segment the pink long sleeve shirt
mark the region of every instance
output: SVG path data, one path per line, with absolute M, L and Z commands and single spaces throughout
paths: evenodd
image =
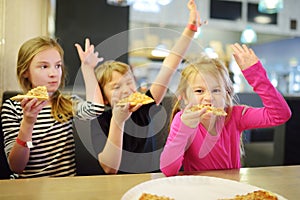
M 176 114 L 171 125 L 171 129 L 165 146 L 160 159 L 160 167 L 163 173 L 167 176 L 176 175 L 183 164 L 184 171 L 193 171 L 219 169 L 225 169 L 240 168 L 240 139 L 242 131 L 249 129 L 276 126 L 285 123 L 291 116 L 291 112 L 289 107 L 282 95 L 276 90 L 267 77 L 266 72 L 260 61 L 242 72 L 245 78 L 262 100 L 264 107 L 260 108 L 248 107 L 244 105 L 236 105 L 232 107 L 232 111 L 229 115 L 230 119 L 225 122 L 220 133 L 216 136 L 210 135 L 204 127 L 200 124 L 195 128 L 191 128 L 185 125 L 181 120 L 182 111 Z

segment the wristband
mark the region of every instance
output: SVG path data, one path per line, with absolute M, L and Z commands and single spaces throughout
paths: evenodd
M 188 29 L 194 32 L 197 32 L 198 28 L 198 26 L 194 24 L 188 24 L 187 27 Z
M 31 148 L 33 147 L 32 142 L 33 141 L 26 141 L 28 142 L 23 141 L 18 138 L 16 138 L 16 143 L 17 143 L 22 146 L 24 147 Z

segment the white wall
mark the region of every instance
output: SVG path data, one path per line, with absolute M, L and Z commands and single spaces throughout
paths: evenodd
M 0 0 L 0 45 L 0 81 L 1 79 L 0 91 L 1 99 L 3 91 L 8 90 L 20 90 L 16 77 L 16 68 L 17 54 L 18 50 L 22 43 L 31 38 L 42 35 L 47 35 L 47 24 L 48 18 L 49 0 Z

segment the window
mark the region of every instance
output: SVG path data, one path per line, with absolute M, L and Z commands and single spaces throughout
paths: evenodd
M 241 14 L 242 12 L 242 2 L 231 1 L 221 0 L 211 0 L 210 3 L 210 18 L 215 19 L 219 19 L 230 20 L 234 21 L 241 20 L 242 16 Z
M 247 21 L 250 22 L 264 24 L 277 24 L 277 13 L 273 14 L 269 14 L 261 13 L 258 11 L 258 4 L 248 3 L 247 10 Z

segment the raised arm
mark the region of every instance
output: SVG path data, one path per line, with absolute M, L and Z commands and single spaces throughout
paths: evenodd
M 264 106 L 261 108 L 254 108 L 246 107 L 246 109 L 243 113 L 242 121 L 241 125 L 243 129 L 260 128 L 265 127 L 276 126 L 286 122 L 291 116 L 291 111 L 283 96 L 280 93 L 272 84 L 268 78 L 266 71 L 252 49 L 247 47 L 246 45 L 240 45 L 237 43 L 233 44 L 235 45 L 231 45 L 233 52 L 234 57 L 248 83 L 253 87 L 253 91 L 257 93 L 260 97 L 262 101 Z
M 236 43 L 232 45 L 231 46 L 233 50 L 233 55 L 237 63 L 241 70 L 244 70 L 248 68 L 258 62 L 259 59 L 258 58 L 252 49 L 247 47 L 245 44 L 241 45 L 237 43 Z
M 98 63 L 102 61 L 104 59 L 98 57 L 98 52 L 94 52 L 94 45 L 90 45 L 90 40 L 87 38 L 85 41 L 85 48 L 84 52 L 83 50 L 79 44 L 74 44 L 77 49 L 81 62 L 81 69 L 82 71 L 85 84 L 86 92 L 86 100 L 95 103 L 102 104 L 104 103 L 102 94 L 96 78 L 94 70 Z
M 167 90 L 168 85 L 172 77 L 179 65 L 192 40 L 194 35 L 197 30 L 197 28 L 201 25 L 200 20 L 199 14 L 194 0 L 189 0 L 187 6 L 190 11 L 190 14 L 188 24 L 189 24 L 184 30 L 181 35 L 181 36 L 172 49 L 169 54 L 164 60 L 160 71 L 155 81 L 151 86 L 150 90 L 153 97 L 156 103 L 159 104 L 162 100 Z

